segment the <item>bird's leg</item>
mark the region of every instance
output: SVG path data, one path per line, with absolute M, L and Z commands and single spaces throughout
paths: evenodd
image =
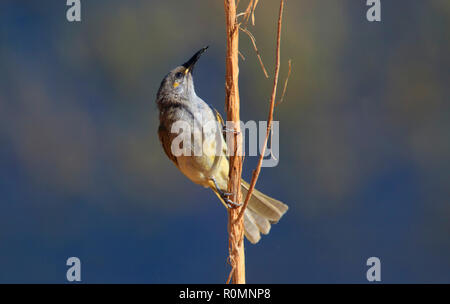
M 228 208 L 233 208 L 233 206 L 242 206 L 242 204 L 239 204 L 234 202 L 230 199 L 227 197 L 229 196 L 233 194 L 234 193 L 225 192 L 221 190 L 218 186 L 216 181 L 214 177 L 210 177 L 213 182 L 217 191 L 217 192 L 227 205 Z

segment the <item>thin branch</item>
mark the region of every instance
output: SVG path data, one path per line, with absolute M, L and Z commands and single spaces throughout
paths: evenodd
M 233 261 L 232 246 L 232 236 L 230 236 L 229 241 L 229 256 L 227 260 L 228 263 L 231 267 L 231 269 L 229 273 L 228 278 L 226 282 L 226 284 L 229 284 L 232 278 L 236 268 L 236 264 L 234 260 Z
M 229 274 L 228 278 L 226 282 L 226 284 L 229 284 L 232 278 L 233 272 L 234 274 L 235 267 L 232 266 L 232 268 Z
M 253 4 L 254 0 L 250 0 L 248 5 L 246 9 L 243 14 L 244 16 L 244 20 L 245 24 L 247 24 L 252 11 Z M 243 13 L 239 14 L 240 15 Z
M 254 3 L 252 10 L 251 16 L 252 20 L 252 24 L 254 27 L 255 23 L 255 20 L 254 13 L 257 5 L 259 1 L 260 0 L 255 0 Z
M 289 68 L 288 73 L 286 78 L 285 81 L 283 90 L 282 95 L 280 99 L 275 105 L 276 106 L 277 106 L 282 103 L 287 89 L 288 81 L 290 77 L 291 71 L 291 60 L 290 58 L 288 62 Z
M 259 0 L 250 0 L 247 7 L 245 11 L 240 13 L 235 16 L 237 17 L 244 16 L 244 23 L 246 26 L 250 17 L 251 17 L 253 27 L 255 24 L 255 20 L 254 13 Z M 236 6 L 238 6 L 239 2 L 238 0 Z
M 267 72 L 263 62 L 260 54 L 256 45 L 256 40 L 252 33 L 248 30 L 245 28 L 240 27 L 241 30 L 248 35 L 252 42 L 254 49 L 256 53 L 262 69 L 264 73 L 266 78 L 269 78 L 269 76 Z
M 239 55 L 243 61 L 245 61 L 245 57 L 239 50 Z
M 280 3 L 278 23 L 277 39 L 276 48 L 276 62 L 274 80 L 272 92 L 270 101 L 270 105 L 268 117 L 268 121 L 265 140 L 258 162 L 256 169 L 253 171 L 252 178 L 248 192 L 244 202 L 244 204 L 236 221 L 240 221 L 243 217 L 244 213 L 249 201 L 260 173 L 261 167 L 272 125 L 276 94 L 278 81 L 280 62 L 280 41 L 281 35 L 282 19 L 284 4 L 284 0 L 281 0 Z

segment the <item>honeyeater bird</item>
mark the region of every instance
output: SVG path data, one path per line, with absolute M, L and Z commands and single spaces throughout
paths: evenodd
M 159 111 L 160 124 L 158 131 L 159 139 L 167 156 L 185 176 L 195 183 L 205 187 L 210 187 L 228 209 L 236 204 L 229 199 L 230 194 L 226 192 L 229 178 L 229 162 L 226 152 L 227 146 L 223 135 L 222 120 L 219 113 L 197 96 L 194 89 L 193 70 L 196 63 L 207 48 L 206 46 L 193 55 L 186 63 L 171 70 L 164 78 L 157 93 L 156 101 Z M 268 234 L 271 228 L 271 224 L 276 223 L 288 209 L 287 205 L 254 189 L 244 214 L 244 232 L 247 239 L 252 243 L 257 243 L 261 238 L 260 233 Z M 250 185 L 243 180 L 241 186 L 243 198 L 246 196 Z M 180 140 L 180 131 L 185 132 L 184 140 Z M 204 127 L 212 122 L 215 127 L 206 128 Z M 179 153 L 181 148 L 183 153 Z

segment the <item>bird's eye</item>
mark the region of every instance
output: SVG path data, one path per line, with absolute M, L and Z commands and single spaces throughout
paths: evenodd
M 177 72 L 175 75 L 175 76 L 177 79 L 182 78 L 184 74 L 180 72 Z

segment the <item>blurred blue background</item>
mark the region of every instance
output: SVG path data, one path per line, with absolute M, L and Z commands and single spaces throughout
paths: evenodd
M 196 93 L 224 114 L 225 24 L 222 1 L 137 1 L 82 1 L 82 22 L 69 23 L 66 19 L 66 1 L 0 1 L 0 283 L 65 283 L 68 257 L 75 256 L 81 258 L 83 283 L 223 283 L 228 277 L 226 211 L 211 191 L 201 188 L 185 178 L 166 157 L 157 139 L 158 116 L 154 98 L 161 80 L 170 69 L 186 61 L 200 46 L 211 45 L 195 70 Z M 367 22 L 365 0 L 300 0 L 286 3 L 282 39 L 281 83 L 287 74 L 287 59 L 293 58 L 293 70 L 284 102 L 276 108 L 275 119 L 280 121 L 280 162 L 276 168 L 263 168 L 257 188 L 289 204 L 289 212 L 257 246 L 246 243 L 247 281 L 251 283 L 365 283 L 368 257 L 380 257 L 384 283 L 450 283 L 450 207 L 449 203 L 450 139 L 450 56 L 450 0 L 410 0 L 382 1 L 382 23 Z M 245 60 L 240 62 L 241 118 L 245 120 L 266 120 L 272 80 L 264 77 L 247 35 L 241 33 L 240 48 Z M 250 26 L 269 73 L 273 76 L 278 0 L 258 3 L 255 26 Z M 249 181 L 257 157 L 246 157 L 243 176 Z M 241 0 L 240 11 L 248 4 Z

